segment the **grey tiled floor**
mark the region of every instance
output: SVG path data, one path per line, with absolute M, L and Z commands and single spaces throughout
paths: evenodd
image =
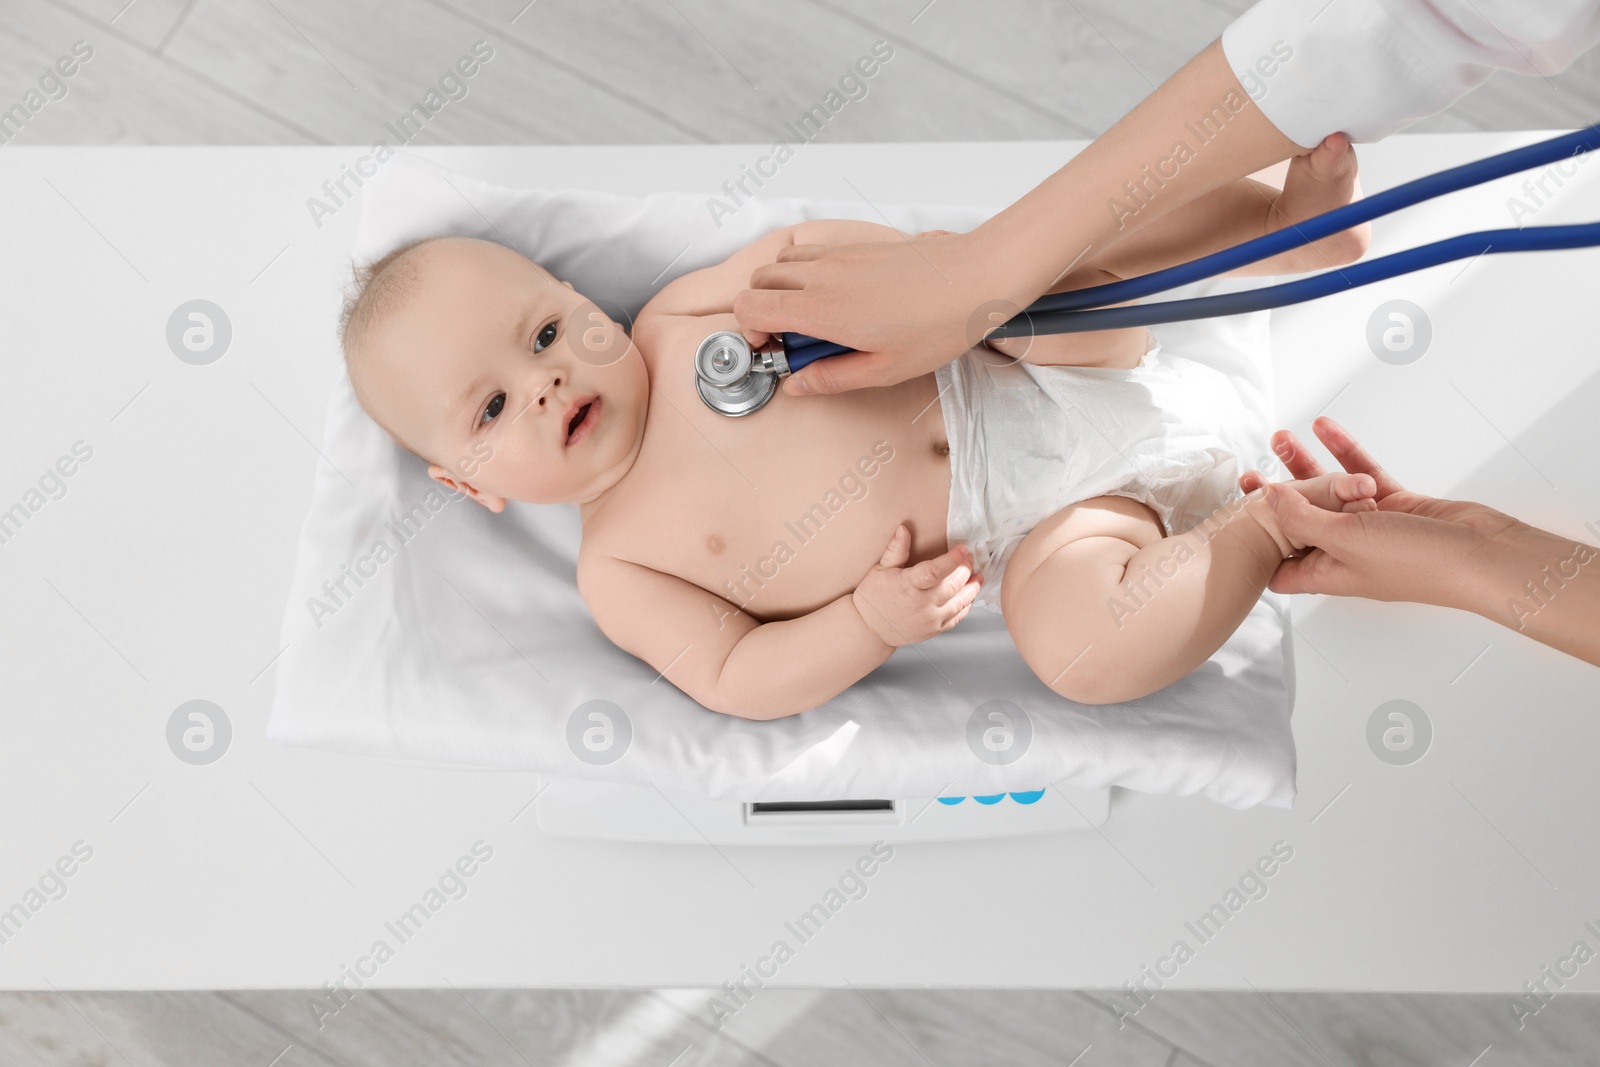
M 881 37 L 896 49 L 860 99 L 819 135 L 830 142 L 1061 139 L 1097 136 L 1219 32 L 1247 0 L 1010 0 L 1001 4 L 954 0 L 806 0 L 782 4 L 709 0 L 397 0 L 17 0 L 0 7 L 0 108 L 7 108 L 80 39 L 94 55 L 10 144 L 367 144 L 481 40 L 494 54 L 415 144 L 767 142 L 815 102 Z M 921 1064 L 1074 1063 L 1146 1067 L 1351 1064 L 1572 1065 L 1600 1062 L 1600 1000 L 1563 995 L 1518 1031 L 1508 997 L 1165 992 L 1120 1029 L 1105 992 L 764 990 L 721 1029 L 704 1010 L 709 991 L 364 991 L 319 1029 L 311 992 L 37 993 L 0 995 L 0 1065 L 76 1064 L 397 1067 L 466 1064 Z M 1415 131 L 1572 128 L 1600 117 L 1600 49 L 1554 78 L 1501 76 Z

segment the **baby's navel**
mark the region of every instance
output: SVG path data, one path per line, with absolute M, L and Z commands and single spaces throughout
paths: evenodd
M 720 555 L 725 550 L 726 544 L 723 538 L 715 534 L 710 534 L 707 539 L 707 546 L 712 555 Z

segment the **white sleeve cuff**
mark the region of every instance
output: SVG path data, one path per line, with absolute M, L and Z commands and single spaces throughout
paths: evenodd
M 1229 65 L 1268 120 L 1295 143 L 1311 149 L 1330 133 L 1342 131 L 1355 142 L 1375 141 L 1442 110 L 1501 68 L 1529 75 L 1551 75 L 1565 68 L 1575 56 L 1600 41 L 1600 4 L 1593 0 L 1545 0 L 1529 6 L 1522 0 L 1260 0 L 1225 29 L 1221 43 Z

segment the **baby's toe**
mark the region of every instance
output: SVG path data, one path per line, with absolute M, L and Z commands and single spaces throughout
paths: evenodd
M 1347 178 L 1355 169 L 1355 157 L 1348 139 L 1337 133 L 1327 137 L 1309 153 L 1304 156 L 1308 168 L 1317 179 L 1323 181 L 1337 181 Z
M 1302 480 L 1287 483 L 1285 487 L 1296 491 L 1315 506 L 1325 510 L 1336 511 L 1346 510 L 1346 504 L 1375 496 L 1376 485 L 1370 475 L 1344 472 L 1333 472 Z
M 1375 497 L 1376 485 L 1372 476 L 1364 473 L 1335 472 L 1331 475 L 1333 491 L 1341 502 L 1349 502 Z

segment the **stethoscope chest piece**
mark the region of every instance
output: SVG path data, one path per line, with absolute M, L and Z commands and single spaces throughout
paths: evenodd
M 760 410 L 777 391 L 779 374 L 770 353 L 753 353 L 744 337 L 737 332 L 719 331 L 708 336 L 701 342 L 695 357 L 697 389 L 702 399 L 710 408 L 724 415 L 741 416 Z

